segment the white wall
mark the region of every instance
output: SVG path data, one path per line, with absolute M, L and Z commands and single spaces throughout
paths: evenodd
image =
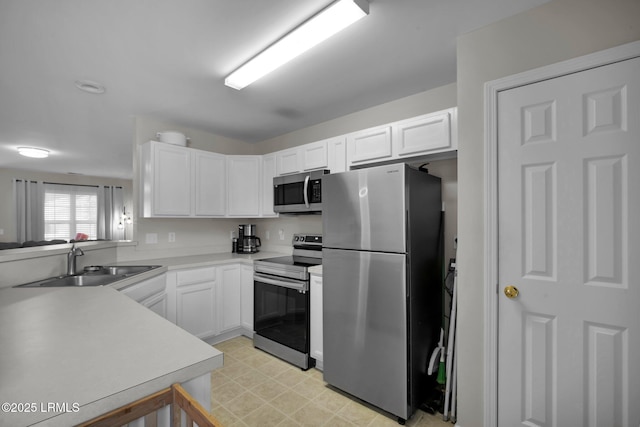
M 484 201 L 484 109 L 483 88 L 485 82 L 640 39 L 640 0 L 556 0 L 460 37 L 457 46 L 459 129 L 460 146 L 458 160 L 459 175 L 458 256 L 459 316 L 458 425 L 465 427 L 483 426 L 483 405 L 484 388 L 483 373 L 483 329 L 484 227 L 483 205 Z

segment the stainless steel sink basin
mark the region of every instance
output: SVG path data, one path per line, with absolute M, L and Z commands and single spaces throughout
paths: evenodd
M 57 287 L 80 286 L 100 286 L 109 284 L 122 279 L 123 277 L 112 275 L 95 275 L 85 274 L 87 275 L 63 276 L 50 278 L 17 286 L 20 287 Z
M 85 268 L 84 275 L 123 275 L 128 276 L 142 273 L 160 267 L 152 265 L 153 266 L 107 266 L 93 267 Z
M 161 267 L 156 265 L 150 266 L 107 266 L 91 267 L 87 268 L 85 272 L 77 275 L 53 277 L 17 286 L 15 287 L 48 287 L 89 286 L 101 286 L 110 284 L 144 272 Z

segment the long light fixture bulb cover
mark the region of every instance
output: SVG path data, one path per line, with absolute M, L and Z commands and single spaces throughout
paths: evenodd
M 299 26 L 236 70 L 225 79 L 225 85 L 239 90 L 245 87 L 347 27 L 367 15 L 369 11 L 369 5 L 367 0 L 338 0 Z

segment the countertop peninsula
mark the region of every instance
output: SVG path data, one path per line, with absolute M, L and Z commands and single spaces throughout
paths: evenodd
M 223 365 L 223 355 L 219 351 L 110 287 L 87 287 L 83 288 L 0 288 L 0 401 L 3 405 L 0 415 L 0 426 L 69 426 L 95 417 L 176 383 L 180 383 L 207 374 Z

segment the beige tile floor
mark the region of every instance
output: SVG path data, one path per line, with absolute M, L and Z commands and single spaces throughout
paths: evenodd
M 212 413 L 225 427 L 246 426 L 258 426 L 262 427 L 277 426 L 281 427 L 296 426 L 370 426 L 399 426 L 394 417 L 379 410 L 357 401 L 337 390 L 328 386 L 322 379 L 322 372 L 314 368 L 304 371 L 279 359 L 253 347 L 252 340 L 245 337 L 237 337 L 214 346 L 224 353 L 224 366 L 212 373 Z M 431 415 L 419 410 L 407 423 L 407 426 L 423 427 L 452 426 L 451 423 L 443 421 L 441 414 Z

